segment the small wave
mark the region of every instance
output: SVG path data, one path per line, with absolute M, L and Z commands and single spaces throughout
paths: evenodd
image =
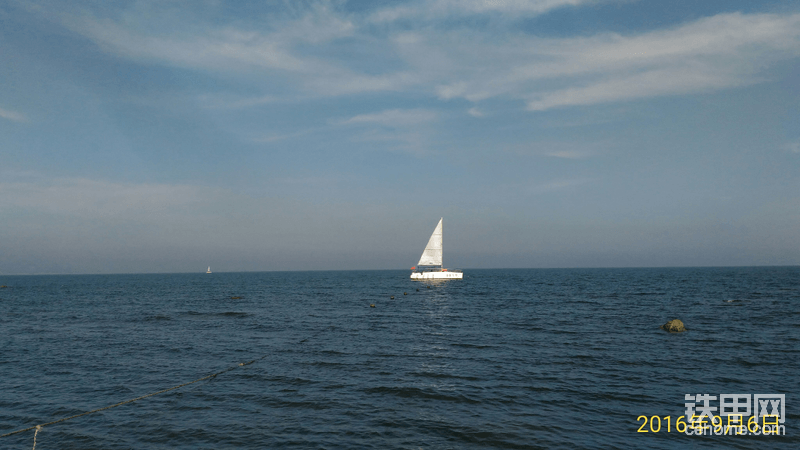
M 245 317 L 250 316 L 250 314 L 243 312 L 230 311 L 222 312 L 205 312 L 189 311 L 184 314 L 191 316 L 204 317 Z
M 443 373 L 429 372 L 414 372 L 411 374 L 421 377 L 431 378 L 438 379 L 457 379 L 471 381 L 478 381 L 481 379 L 477 377 L 455 375 Z
M 112 390 L 117 393 L 124 393 L 128 394 L 136 392 L 135 391 L 129 387 L 124 385 L 117 385 L 112 387 Z
M 470 348 L 483 349 L 488 348 L 492 348 L 495 346 L 487 345 L 468 344 L 464 343 L 452 343 L 451 346 L 460 347 Z
M 268 376 L 263 378 L 266 381 L 282 384 L 293 385 L 311 385 L 319 383 L 316 381 L 302 378 L 281 376 Z
M 752 367 L 771 366 L 782 365 L 779 363 L 764 361 L 758 362 L 754 362 L 748 361 L 740 358 L 733 361 L 737 364 L 746 367 Z
M 370 388 L 365 390 L 366 393 L 375 394 L 387 394 L 399 397 L 408 398 L 419 398 L 429 400 L 437 400 L 454 402 L 459 403 L 464 403 L 477 404 L 482 402 L 470 398 L 461 394 L 447 395 L 437 391 L 412 387 L 383 387 Z
M 323 361 L 313 361 L 315 362 L 312 362 L 304 363 L 309 366 L 324 367 L 337 367 L 348 366 L 348 364 L 342 363 Z
M 333 350 L 327 349 L 329 350 L 323 350 L 319 352 L 320 354 L 337 355 L 347 355 L 350 353 L 339 351 Z
M 617 359 L 616 364 L 620 365 L 637 366 L 649 365 L 650 364 L 642 361 L 634 361 L 618 360 Z
M 335 406 L 334 404 L 320 402 L 310 401 L 292 401 L 279 400 L 271 402 L 277 407 L 280 408 L 297 408 L 317 410 L 322 410 L 329 409 Z
M 165 315 L 151 315 L 153 316 L 148 316 L 143 320 L 148 321 L 162 321 L 166 320 L 167 321 L 172 320 L 171 316 Z
M 580 334 L 579 332 L 575 331 L 562 330 L 556 329 L 554 329 L 550 331 L 554 334 L 564 334 L 573 335 Z
M 174 409 L 180 411 L 194 411 L 211 410 L 215 407 L 204 405 L 199 405 L 193 404 L 181 403 L 173 407 Z
M 244 312 L 236 312 L 231 311 L 227 312 L 219 313 L 217 315 L 221 316 L 236 317 L 244 317 L 249 316 L 249 314 Z
M 761 365 L 760 363 L 752 362 L 740 359 L 735 361 L 737 364 L 746 367 L 757 367 Z

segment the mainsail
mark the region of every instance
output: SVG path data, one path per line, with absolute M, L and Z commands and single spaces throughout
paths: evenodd
M 417 265 L 420 266 L 429 266 L 433 265 L 438 266 L 442 266 L 442 239 L 443 219 L 440 219 Z

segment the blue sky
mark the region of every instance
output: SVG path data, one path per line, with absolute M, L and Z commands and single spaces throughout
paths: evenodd
M 0 3 L 0 273 L 96 273 L 217 271 L 406 268 L 415 264 L 439 217 L 445 217 L 444 264 L 453 267 L 600 267 L 800 264 L 800 4 L 780 1 L 484 0 L 223 2 L 219 1 L 10 1 Z

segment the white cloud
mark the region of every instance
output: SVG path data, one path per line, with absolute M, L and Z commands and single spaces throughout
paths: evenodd
M 280 36 L 282 41 L 302 41 L 314 44 L 318 44 L 352 36 L 356 28 L 352 20 L 332 8 L 329 2 L 312 3 L 310 9 L 305 11 L 299 19 L 287 23 L 276 36 Z
M 338 39 L 350 37 L 357 31 L 353 22 L 332 9 L 326 3 L 313 5 L 298 16 L 282 20 L 277 17 L 250 30 L 228 25 L 220 26 L 209 25 L 205 26 L 176 24 L 174 32 L 155 34 L 130 25 L 124 21 L 105 18 L 65 16 L 63 21 L 67 27 L 93 41 L 106 52 L 142 62 L 205 70 L 227 75 L 268 75 L 281 74 L 290 76 L 289 83 L 309 90 L 318 95 L 345 95 L 354 93 L 397 90 L 420 82 L 415 74 L 405 72 L 367 73 L 355 71 L 348 67 L 348 60 L 308 50 L 314 48 L 322 48 Z M 268 102 L 272 97 L 261 96 L 251 100 L 245 99 L 232 106 L 243 107 Z
M 664 95 L 689 93 L 735 86 L 745 84 L 745 80 L 722 73 L 718 73 L 708 68 L 698 68 L 694 70 L 684 70 L 687 68 L 669 68 L 638 73 L 624 78 L 603 80 L 587 86 L 557 90 L 539 95 L 537 99 L 527 102 L 527 109 L 534 111 L 539 111 L 562 106 L 589 105 L 608 102 L 660 96 Z
M 270 143 L 297 138 L 329 130 L 330 126 L 309 128 L 290 133 L 276 134 L 278 133 L 255 137 L 250 139 L 251 142 L 260 143 Z
M 205 108 L 212 109 L 240 109 L 265 105 L 279 101 L 276 97 L 271 95 L 251 97 L 235 97 L 224 95 L 203 95 L 198 98 L 198 102 Z
M 714 90 L 750 84 L 763 81 L 762 70 L 777 61 L 794 58 L 800 55 L 800 14 L 784 16 L 771 14 L 748 15 L 734 13 L 714 16 L 673 28 L 629 36 L 608 33 L 585 38 L 545 39 L 521 36 L 499 43 L 470 32 L 442 40 L 451 46 L 450 56 L 461 64 L 452 74 L 456 79 L 436 88 L 441 99 L 460 97 L 473 101 L 499 96 L 526 98 L 529 110 L 543 110 L 559 106 L 582 105 Z
M 437 114 L 433 111 L 422 109 L 411 109 L 407 110 L 395 109 L 369 114 L 363 114 L 352 117 L 342 122 L 344 124 L 376 124 L 388 126 L 407 126 L 425 123 L 429 123 L 437 119 Z
M 425 109 L 392 109 L 373 113 L 357 115 L 338 123 L 342 125 L 357 126 L 355 134 L 351 137 L 352 141 L 370 144 L 371 148 L 378 144 L 380 149 L 384 150 L 404 152 L 417 156 L 421 156 L 429 152 L 435 139 L 431 124 L 438 120 L 439 116 L 436 112 Z
M 556 191 L 560 191 L 590 183 L 595 180 L 589 179 L 565 179 L 563 180 L 557 180 L 528 187 L 527 191 L 531 194 L 543 194 Z
M 484 14 L 497 14 L 513 16 L 517 18 L 521 16 L 526 17 L 540 15 L 555 9 L 592 3 L 597 3 L 601 0 L 431 0 L 414 2 L 409 4 L 381 9 L 371 14 L 367 20 L 374 22 L 391 22 L 404 19 L 418 19 L 427 20 L 458 16 Z
M 306 81 L 306 85 L 316 92 L 325 95 L 342 95 L 375 92 L 386 92 L 397 91 L 420 84 L 421 80 L 417 73 L 404 72 L 382 75 L 364 75 L 353 73 L 348 70 L 333 68 L 318 76 L 309 77 Z
M 40 178 L 28 176 L 21 180 L 0 182 L 0 211 L 16 208 L 46 213 L 74 215 L 79 216 L 112 218 L 116 216 L 135 217 L 145 217 L 154 213 L 168 213 L 178 207 L 190 204 L 199 204 L 215 196 L 211 189 L 183 185 L 118 183 L 80 178 L 63 178 L 44 180 Z
M 566 159 L 571 159 L 575 160 L 589 158 L 592 154 L 592 152 L 584 150 L 558 150 L 556 151 L 552 151 L 544 154 L 547 156 Z
M 0 117 L 5 119 L 17 122 L 27 122 L 27 117 L 20 113 L 0 108 Z
M 554 9 L 596 3 L 590 0 L 469 0 L 439 0 L 413 2 L 372 12 L 365 16 L 345 11 L 333 2 L 314 2 L 307 6 L 297 6 L 254 25 L 177 23 L 173 31 L 153 34 L 130 20 L 74 16 L 64 19 L 67 25 L 108 52 L 139 61 L 199 69 L 237 77 L 246 72 L 255 85 L 268 86 L 273 74 L 282 74 L 285 86 L 303 91 L 302 95 L 333 96 L 380 92 L 406 92 L 435 94 L 442 100 L 461 98 L 474 102 L 497 97 L 523 102 L 532 111 L 719 90 L 757 83 L 767 79 L 766 70 L 775 63 L 800 56 L 800 14 L 720 14 L 665 29 L 626 35 L 602 33 L 587 37 L 545 38 L 525 34 L 512 26 L 432 27 L 430 21 L 442 21 L 467 15 L 501 16 L 504 20 L 541 14 Z M 375 21 L 389 22 L 405 18 L 415 18 L 403 27 L 388 26 L 377 31 Z M 243 106 L 273 100 L 270 96 L 241 101 Z
M 246 21 L 218 25 L 196 20 L 191 15 L 171 12 L 169 28 L 149 26 L 155 12 L 144 8 L 140 11 L 137 7 L 121 8 L 118 16 L 100 18 L 87 11 L 79 12 L 75 8 L 59 16 L 62 23 L 75 32 L 90 39 L 107 52 L 140 61 L 162 63 L 175 66 L 212 70 L 226 73 L 248 71 L 279 70 L 294 73 L 326 73 L 336 67 L 320 59 L 304 55 L 292 49 L 297 45 L 318 45 L 354 35 L 355 26 L 347 16 L 333 9 L 329 0 L 309 3 L 307 7 L 271 8 L 269 16 L 245 26 Z
M 800 140 L 797 140 L 797 141 L 785 143 L 782 147 L 785 151 L 793 153 L 800 153 Z
M 243 31 L 232 28 L 223 28 L 206 30 L 201 34 L 154 36 L 128 28 L 110 19 L 98 19 L 82 18 L 66 20 L 66 24 L 75 31 L 91 39 L 106 51 L 136 60 L 165 62 L 171 65 L 223 71 L 254 69 L 274 69 L 295 72 L 311 72 L 319 68 L 317 64 L 294 56 L 284 48 L 279 40 L 273 39 L 260 33 Z
M 466 112 L 470 115 L 474 117 L 483 117 L 485 114 L 477 107 L 472 107 Z

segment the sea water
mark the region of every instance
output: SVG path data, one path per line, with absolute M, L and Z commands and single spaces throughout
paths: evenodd
M 40 449 L 215 448 L 477 448 L 800 448 L 798 415 L 800 376 L 800 267 L 754 268 L 580 269 L 538 270 L 466 270 L 464 280 L 430 284 L 409 280 L 407 271 L 367 271 L 47 276 L 0 276 L 0 342 L 0 434 L 92 410 L 191 381 L 229 367 L 237 368 L 208 380 L 145 399 L 43 428 L 36 437 Z M 685 414 L 685 395 L 716 395 L 733 394 L 785 394 L 785 436 L 686 435 L 675 430 L 677 419 Z M 34 430 L 0 439 L 0 448 L 31 448 Z M 688 332 L 673 335 L 658 328 L 675 317 L 687 324 Z

